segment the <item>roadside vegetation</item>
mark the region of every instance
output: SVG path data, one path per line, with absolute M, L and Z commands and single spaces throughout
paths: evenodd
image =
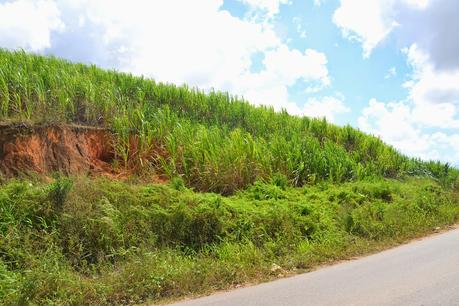
M 128 304 L 163 301 L 269 279 L 312 268 L 320 264 L 368 253 L 406 241 L 457 221 L 459 214 L 459 170 L 444 163 L 409 158 L 376 138 L 349 126 L 340 127 L 319 119 L 292 116 L 266 107 L 254 107 L 241 98 L 218 92 L 207 92 L 185 86 L 158 83 L 152 80 L 57 59 L 0 49 L 0 124 L 21 123 L 48 125 L 74 124 L 103 127 L 113 132 L 115 156 L 113 167 L 125 168 L 135 175 L 123 180 L 86 176 L 73 176 L 0 178 L 0 303 L 8 305 L 37 305 Z M 166 184 L 148 184 L 144 177 L 159 175 L 168 179 Z
M 165 185 L 146 185 L 80 177 L 76 178 L 59 178 L 51 183 L 27 180 L 13 180 L 0 186 L 0 299 L 6 305 L 51 304 L 67 305 L 98 304 L 117 304 L 151 302 L 226 288 L 240 284 L 282 276 L 292 271 L 308 269 L 318 264 L 362 254 L 395 244 L 428 232 L 434 227 L 453 223 L 459 215 L 456 193 L 445 190 L 430 179 L 412 179 L 402 182 L 391 180 L 348 183 L 338 185 L 322 184 L 300 188 L 294 188 L 284 185 L 285 180 L 279 179 L 271 183 L 257 182 L 246 190 L 229 197 L 207 193 L 196 193 L 184 187 L 178 178 Z

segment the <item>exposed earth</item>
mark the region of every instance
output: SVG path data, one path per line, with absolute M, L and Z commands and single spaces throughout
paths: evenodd
M 115 157 L 111 133 L 106 129 L 73 125 L 59 126 L 49 126 L 45 125 L 31 126 L 23 124 L 19 125 L 0 125 L 0 173 L 7 176 L 13 176 L 23 172 L 35 172 L 41 174 L 48 174 L 58 171 L 67 174 L 72 174 L 88 172 L 101 173 L 114 173 L 111 163 Z

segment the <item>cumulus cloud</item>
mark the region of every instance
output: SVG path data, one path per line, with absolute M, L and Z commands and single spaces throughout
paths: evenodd
M 296 31 L 300 38 L 304 38 L 303 39 L 307 37 L 307 32 L 305 28 L 304 28 L 302 23 L 302 19 L 298 17 L 294 17 L 292 20 L 294 24 L 296 27 Z M 315 5 L 317 5 L 316 3 Z
M 267 71 L 275 74 L 280 80 L 284 80 L 287 84 L 292 85 L 296 80 L 301 79 L 305 81 L 320 80 L 325 84 L 329 84 L 328 71 L 326 66 L 327 62 L 327 58 L 324 54 L 312 49 L 307 49 L 303 52 L 296 50 L 291 50 L 286 46 L 284 45 L 274 50 L 266 52 L 264 62 Z
M 389 79 L 397 75 L 397 71 L 395 66 L 394 66 L 390 68 L 389 69 L 384 77 L 384 79 Z
M 346 106 L 342 100 L 336 97 L 330 96 L 326 96 L 321 98 L 310 98 L 306 103 L 303 108 L 302 113 L 308 116 L 313 117 L 320 118 L 324 117 L 330 122 L 335 122 L 335 116 L 341 114 L 350 112 L 350 109 Z
M 275 110 L 286 109 L 290 114 L 300 115 L 304 115 L 303 109 L 288 99 L 288 88 L 297 82 L 301 81 L 307 84 L 313 84 L 321 89 L 330 85 L 330 83 L 327 66 L 327 59 L 324 54 L 311 49 L 307 49 L 302 52 L 290 49 L 286 45 L 282 45 L 277 48 L 265 52 L 265 56 L 263 60 L 263 69 L 256 73 L 251 72 L 247 70 L 231 83 L 231 87 L 230 91 L 243 93 L 244 97 L 256 105 L 264 104 L 273 106 Z
M 363 1 L 355 0 L 340 0 L 340 4 L 333 16 L 333 21 L 341 30 L 344 37 L 362 44 L 365 58 L 369 56 L 374 48 L 381 44 L 391 33 L 396 36 L 397 40 L 408 46 L 414 43 L 429 54 L 431 62 L 436 70 L 454 70 L 459 68 L 459 35 L 455 32 L 459 27 L 459 20 L 457 16 L 459 12 L 459 2 L 455 0 L 370 0 Z
M 410 44 L 416 41 L 423 42 L 423 47 L 429 46 L 433 54 L 438 47 L 438 54 L 450 60 L 457 60 L 452 58 L 458 49 L 459 39 L 454 36 L 454 30 L 459 24 L 456 17 L 458 6 L 458 2 L 454 0 L 367 0 L 363 1 L 355 0 L 340 0 L 340 4 L 333 15 L 333 21 L 341 30 L 345 38 L 361 43 L 364 57 L 369 57 L 373 49 L 379 45 L 393 32 L 397 32 L 400 40 L 411 40 Z M 448 46 L 444 47 L 447 42 Z
M 429 159 L 437 159 L 459 165 L 459 150 L 457 129 L 459 129 L 459 71 L 436 71 L 428 53 L 414 44 L 404 50 L 408 63 L 412 68 L 412 73 L 409 79 L 404 85 L 408 90 L 408 95 L 404 101 L 384 103 L 372 98 L 358 120 L 359 127 L 365 131 L 379 136 L 384 140 L 409 155 Z
M 324 0 L 314 0 L 314 5 L 317 6 L 321 6 L 322 3 L 326 1 Z
M 364 51 L 364 57 L 369 57 L 371 51 L 389 35 L 393 28 L 397 26 L 397 22 L 392 18 L 393 12 L 393 0 L 341 0 L 340 5 L 333 15 L 333 21 L 341 30 L 344 37 L 361 43 Z
M 429 54 L 424 50 L 420 49 L 415 43 L 408 48 L 403 50 L 407 57 L 407 62 L 412 68 L 412 73 L 409 79 L 404 85 L 408 90 L 408 95 L 404 101 L 385 103 L 372 99 L 362 113 L 358 120 L 359 127 L 363 130 L 380 136 L 384 140 L 393 145 L 408 155 L 420 157 L 424 159 L 437 159 L 459 165 L 459 135 L 456 131 L 459 127 L 459 70 L 436 71 Z
M 291 1 L 289 0 L 238 0 L 248 5 L 252 8 L 256 10 L 261 10 L 265 13 L 267 13 L 269 17 L 271 17 L 279 13 L 279 8 L 281 4 L 287 4 Z
M 55 31 L 63 31 L 64 25 L 60 18 L 60 13 L 56 4 L 52 1 L 40 0 L 36 1 L 20 0 L 19 1 L 0 3 L 0 46 L 8 48 L 22 48 L 29 51 L 38 52 L 50 47 L 51 45 L 51 33 Z
M 92 38 L 83 37 L 87 49 L 92 49 L 93 45 L 100 50 L 101 59 L 93 58 L 97 63 L 106 61 L 107 53 L 113 62 L 107 64 L 122 70 L 153 77 L 159 80 L 177 83 L 187 83 L 204 87 L 215 87 L 220 88 L 223 83 L 236 77 L 250 65 L 250 54 L 278 46 L 281 42 L 269 26 L 253 22 L 240 20 L 219 9 L 223 2 L 216 0 L 203 0 L 196 3 L 175 0 L 159 1 L 136 0 L 128 2 L 120 1 L 97 0 L 93 1 L 66 2 L 60 6 L 65 12 L 66 20 L 71 20 L 77 32 L 84 26 L 83 32 Z M 73 32 L 68 31 L 56 39 L 56 45 L 62 40 L 74 38 Z M 82 25 L 76 22 L 76 18 L 83 20 Z M 60 49 L 54 49 L 53 53 L 59 53 Z
M 415 43 L 429 54 L 431 62 L 436 70 L 455 70 L 459 68 L 459 38 L 456 31 L 459 27 L 459 19 L 457 18 L 459 11 L 459 2 L 455 0 L 444 0 L 428 1 L 426 0 L 421 2 L 417 9 L 400 9 L 397 18 L 401 24 L 400 30 L 396 34 L 399 40 L 408 45 Z
M 409 98 L 413 104 L 413 116 L 416 121 L 428 127 L 447 128 L 459 128 L 459 119 L 457 119 L 459 102 L 459 70 L 447 71 L 436 71 L 430 59 L 429 55 L 414 44 L 403 51 L 407 54 L 408 63 L 413 67 L 413 73 L 411 78 L 404 86 L 409 89 Z
M 362 44 L 364 57 L 369 57 L 373 49 L 381 45 L 392 34 L 399 45 L 405 46 L 402 50 L 412 71 L 403 85 L 409 94 L 402 101 L 385 103 L 372 99 L 363 111 L 358 121 L 361 128 L 366 131 L 378 135 L 404 152 L 413 156 L 420 156 L 426 159 L 437 158 L 459 164 L 459 148 L 451 142 L 458 140 L 456 132 L 459 127 L 459 57 L 459 36 L 454 32 L 459 26 L 457 15 L 459 11 L 459 2 L 452 0 L 371 0 L 365 1 L 351 0 L 342 0 L 333 17 L 334 23 L 340 28 L 344 37 Z M 396 75 L 396 67 L 392 67 L 386 75 L 386 79 Z
M 387 142 L 393 145 L 408 155 L 415 156 L 426 157 L 432 153 L 429 152 L 430 146 L 429 139 L 423 135 L 421 130 L 417 128 L 412 120 L 411 112 L 411 108 L 404 103 L 397 103 L 395 102 L 387 103 L 380 102 L 375 99 L 371 99 L 368 106 L 363 110 L 361 115 L 358 120 L 359 127 L 365 131 L 379 136 Z
M 185 83 L 205 89 L 227 90 L 234 94 L 242 95 L 253 103 L 273 105 L 277 109 L 285 108 L 296 112 L 295 104 L 288 99 L 288 88 L 298 81 L 304 82 L 305 86 L 326 87 L 330 84 L 326 55 L 312 49 L 300 50 L 289 47 L 276 33 L 272 17 L 278 13 L 281 5 L 290 2 L 286 0 L 241 0 L 253 10 L 260 13 L 261 18 L 236 18 L 222 8 L 223 0 L 184 1 L 180 0 L 134 0 L 130 1 L 112 0 L 56 0 L 13 0 L 0 5 L 0 46 L 10 48 L 24 47 L 29 50 L 55 55 L 76 61 L 93 63 L 106 68 L 112 68 L 154 78 L 161 81 L 179 84 Z M 263 68 L 256 72 L 251 71 L 253 54 L 264 54 Z M 11 15 L 15 18 L 1 18 Z
M 364 131 L 378 136 L 388 143 L 399 149 L 402 152 L 407 155 L 421 158 L 425 160 L 440 160 L 459 165 L 459 134 L 455 133 L 447 133 L 440 131 L 430 131 L 425 129 L 423 125 L 419 123 L 414 115 L 413 117 L 414 107 L 405 102 L 394 102 L 386 103 L 380 102 L 375 99 L 371 99 L 368 106 L 363 110 L 361 115 L 358 120 L 359 127 Z

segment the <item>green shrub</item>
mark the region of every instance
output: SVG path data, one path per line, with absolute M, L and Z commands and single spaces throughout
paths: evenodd
M 248 189 L 248 193 L 253 199 L 258 200 L 268 200 L 272 199 L 277 200 L 285 198 L 285 196 L 284 192 L 280 187 L 276 185 L 266 184 L 259 181 L 258 180 L 255 184 Z

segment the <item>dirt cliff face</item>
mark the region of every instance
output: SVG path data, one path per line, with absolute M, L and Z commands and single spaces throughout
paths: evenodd
M 112 164 L 114 156 L 111 133 L 104 129 L 75 126 L 37 126 L 15 125 L 2 125 L 0 129 L 0 173 L 7 176 L 13 176 L 23 172 L 35 172 L 43 174 L 47 174 L 59 171 L 68 174 L 72 174 L 88 172 L 113 173 Z

